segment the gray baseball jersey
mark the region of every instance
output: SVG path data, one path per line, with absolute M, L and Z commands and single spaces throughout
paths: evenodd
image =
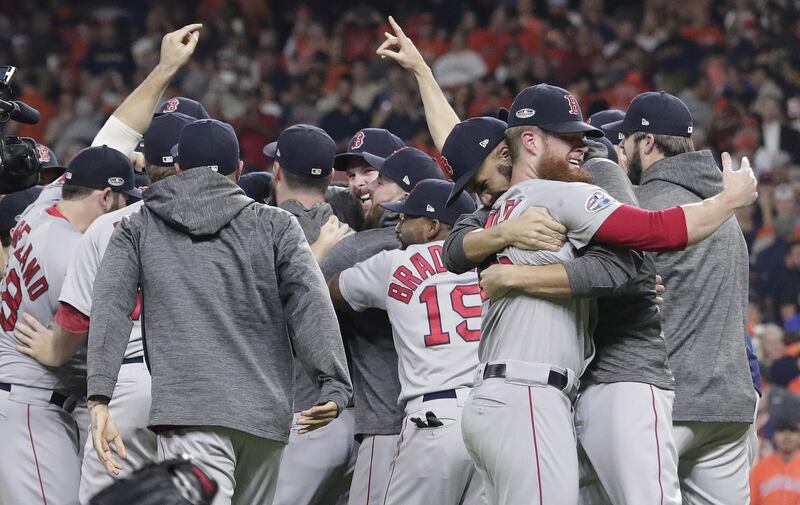
M 52 205 L 41 210 L 36 201 L 23 215 L 12 234 L 11 252 L 8 259 L 6 275 L 0 287 L 2 298 L 0 307 L 0 382 L 50 389 L 56 388 L 60 382 L 55 373 L 34 359 L 15 350 L 18 342 L 14 334 L 14 326 L 23 312 L 29 313 L 47 327 L 51 324 L 58 305 L 58 298 L 65 276 L 68 262 L 80 239 L 81 233 Z
M 569 369 L 580 375 L 592 357 L 591 333 L 596 315 L 595 303 L 591 300 L 571 299 L 545 299 L 519 295 L 511 295 L 494 302 L 484 302 L 483 334 L 479 352 L 481 362 L 511 359 L 554 365 Z M 621 204 L 598 187 L 586 184 L 543 180 L 530 180 L 515 185 L 496 201 L 488 218 L 487 227 L 519 216 L 529 207 L 538 206 L 546 207 L 554 219 L 566 226 L 568 240 L 559 252 L 539 251 L 527 251 L 510 246 L 497 255 L 499 262 L 532 265 L 552 264 L 574 258 L 577 250 L 586 246 L 603 223 Z M 533 320 L 538 331 L 533 336 L 529 328 Z
M 81 238 L 67 269 L 66 276 L 59 297 L 59 301 L 69 304 L 87 317 L 91 314 L 93 285 L 102 258 L 117 224 L 123 219 L 138 211 L 144 205 L 141 201 L 101 216 L 94 221 Z M 140 304 L 131 316 L 133 323 L 130 341 L 124 357 L 129 358 L 143 355 L 141 323 L 139 317 Z
M 355 311 L 363 311 L 369 308 L 379 308 L 388 312 L 398 356 L 398 372 L 401 385 L 400 404 L 427 393 L 470 386 L 477 363 L 477 345 L 480 339 L 481 293 L 476 273 L 472 271 L 459 275 L 447 272 L 442 259 L 442 241 L 410 246 L 406 249 L 384 251 L 342 272 L 339 279 L 341 293 Z

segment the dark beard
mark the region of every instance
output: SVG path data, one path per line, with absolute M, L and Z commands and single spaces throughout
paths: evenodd
M 512 167 L 510 163 L 504 162 L 499 162 L 496 166 L 497 171 L 509 181 L 510 181 L 512 174 Z
M 565 182 L 577 182 L 590 183 L 592 180 L 591 174 L 583 168 L 577 168 L 573 166 L 563 158 L 559 158 L 552 154 L 549 148 L 540 160 L 536 170 L 538 177 L 544 179 Z
M 642 165 L 640 153 L 639 153 L 638 148 L 629 159 L 628 157 L 627 164 L 627 170 L 628 176 L 631 181 L 632 185 L 640 185 L 641 178 L 642 174 Z

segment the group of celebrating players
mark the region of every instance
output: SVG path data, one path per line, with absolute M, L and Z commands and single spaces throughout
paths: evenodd
M 202 104 L 182 97 L 161 101 L 165 88 L 195 49 L 202 25 L 189 25 L 163 37 L 160 63 L 105 123 L 92 144 L 69 163 L 64 177 L 41 190 L 12 228 L 0 308 L 0 468 L 0 504 L 87 504 L 98 491 L 147 463 L 188 454 L 218 486 L 213 504 L 646 504 L 748 504 L 748 477 L 756 449 L 752 426 L 757 400 L 746 349 L 747 251 L 733 211 L 756 200 L 756 183 L 748 161 L 722 156 L 722 171 L 709 152 L 693 150 L 691 112 L 679 99 L 662 91 L 638 95 L 626 112 L 606 110 L 585 122 L 577 99 L 565 89 L 543 83 L 521 90 L 507 112 L 460 121 L 412 42 L 391 17 L 391 31 L 376 52 L 415 73 L 432 139 L 442 154 L 438 161 L 382 128 L 357 131 L 342 154 L 324 131 L 312 125 L 291 125 L 263 151 L 274 160 L 271 172 L 243 175 L 234 128 L 209 117 Z M 142 165 L 150 184 L 142 193 L 135 187 L 134 165 Z M 347 174 L 347 188 L 330 185 L 335 169 Z

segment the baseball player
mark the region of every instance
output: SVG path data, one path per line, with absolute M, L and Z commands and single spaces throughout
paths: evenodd
M 327 221 L 336 219 L 331 205 L 325 202 L 325 197 L 332 175 L 336 143 L 321 129 L 310 125 L 298 124 L 284 130 L 277 140 L 264 148 L 265 154 L 273 158 L 272 197 L 269 203 L 290 212 L 296 218 L 315 256 L 326 253 L 314 250 L 322 245 L 317 242 Z M 274 503 L 280 505 L 336 504 L 340 499 L 346 504 L 352 473 L 352 464 L 355 459 L 354 421 L 351 409 L 346 409 L 327 426 L 309 433 L 299 433 L 302 427 L 295 424 L 282 457 Z M 294 423 L 300 416 L 301 412 L 312 407 L 319 400 L 321 385 L 312 371 L 307 371 L 301 360 L 295 356 L 294 406 Z M 323 238 L 327 251 L 336 243 Z
M 363 229 L 363 217 L 371 204 L 369 197 L 368 185 L 378 177 L 378 172 L 364 158 L 363 153 L 367 152 L 380 157 L 385 158 L 405 146 L 401 139 L 387 130 L 375 128 L 364 128 L 356 133 L 351 139 L 346 152 L 336 155 L 334 165 L 335 170 L 346 172 L 349 192 L 338 191 L 335 198 L 328 198 L 329 202 L 335 206 L 337 201 L 348 197 L 349 201 L 355 201 L 360 211 L 356 214 L 362 219 L 351 227 L 358 230 Z
M 463 426 L 466 443 L 500 503 L 516 503 L 533 491 L 540 501 L 554 497 L 561 503 L 576 503 L 578 467 L 569 396 L 591 353 L 591 341 L 586 338 L 591 307 L 587 301 L 572 299 L 560 303 L 505 292 L 485 309 L 480 357 L 482 362 L 476 381 L 482 384 L 474 389 L 465 409 Z M 755 183 L 749 168 L 737 173 L 726 167 L 726 189 L 731 201 L 707 201 L 700 205 L 669 209 L 655 220 L 655 215 L 618 203 L 599 188 L 571 182 L 586 178 L 579 167 L 584 153 L 583 135 L 597 135 L 599 131 L 582 122 L 577 104 L 565 90 L 544 84 L 522 90 L 512 105 L 508 138 L 513 161 L 512 188 L 495 202 L 485 230 L 462 237 L 466 255 L 479 258 L 494 239 L 491 230 L 495 225 L 514 218 L 534 203 L 544 205 L 567 227 L 569 242 L 559 253 L 523 251 L 515 247 L 506 247 L 498 257 L 501 263 L 527 264 L 548 263 L 562 255 L 571 257 L 591 239 L 646 250 L 673 250 L 703 240 L 729 217 L 737 205 L 747 205 L 755 196 Z M 524 312 L 527 320 L 531 313 L 542 313 L 543 331 L 552 336 L 568 330 L 570 338 L 549 338 L 523 347 L 522 322 L 514 319 Z M 533 450 L 500 459 L 498 455 L 511 449 L 509 437 L 493 442 L 480 433 L 496 422 L 504 433 L 525 434 Z M 519 470 L 526 462 L 537 467 L 537 474 L 526 475 Z M 529 413 L 524 424 L 521 416 L 503 414 L 504 410 Z M 487 410 L 486 405 L 503 401 L 507 408 Z M 561 460 L 548 452 L 560 446 Z M 546 176 L 557 181 L 542 180 L 535 177 Z
M 30 314 L 24 314 L 24 322 L 18 322 L 16 334 L 20 342 L 19 350 L 43 363 L 53 366 L 67 361 L 78 348 L 85 345 L 91 307 L 91 295 L 96 271 L 112 232 L 121 219 L 139 210 L 142 204 L 138 202 L 100 217 L 87 229 L 68 268 L 61 294 L 59 310 L 62 314 L 50 331 Z M 148 127 L 152 110 L 172 76 L 188 59 L 193 49 L 192 40 L 184 41 L 185 34 L 200 27 L 196 24 L 169 34 L 163 39 L 161 63 L 117 109 L 98 134 L 94 143 L 103 142 L 124 154 L 130 154 L 142 138 L 140 130 L 146 128 L 144 153 L 150 180 L 155 182 L 175 171 L 169 149 L 176 143 L 182 126 L 192 121 L 191 117 L 178 113 L 152 115 L 153 123 Z M 150 376 L 143 362 L 141 334 L 137 308 L 132 315 L 134 323 L 114 401 L 110 408 L 121 417 L 120 428 L 128 441 L 128 458 L 123 461 L 123 475 L 149 461 L 154 461 L 156 456 L 155 435 L 145 428 L 149 407 Z M 87 503 L 94 494 L 111 483 L 112 478 L 94 455 L 82 459 L 80 494 L 81 503 Z M 91 447 L 91 440 L 84 436 L 82 446 L 85 454 Z M 189 113 L 198 111 L 190 105 L 198 103 L 185 98 Z M 78 428 L 89 427 L 87 422 Z
M 422 503 L 453 504 L 483 503 L 483 485 L 463 444 L 460 427 L 461 407 L 468 393 L 477 360 L 477 348 L 480 337 L 480 305 L 482 301 L 475 271 L 457 275 L 446 271 L 441 259 L 443 239 L 459 215 L 476 210 L 474 204 L 466 194 L 449 207 L 445 204 L 453 183 L 429 178 L 418 183 L 405 201 L 381 205 L 402 215 L 396 231 L 404 248 L 382 252 L 344 271 L 329 283 L 334 304 L 342 310 L 364 311 L 369 308 L 387 310 L 392 325 L 395 347 L 398 351 L 398 369 L 402 388 L 398 401 L 405 409 L 406 415 L 392 466 L 384 504 Z
M 678 468 L 684 503 L 695 504 L 747 503 L 750 491 L 747 482 L 750 469 L 749 435 L 758 399 L 750 375 L 744 338 L 748 290 L 748 254 L 741 230 L 735 219 L 730 219 L 704 243 L 678 253 L 658 253 L 654 258 L 658 272 L 663 276 L 667 290 L 662 308 L 664 330 L 670 361 L 677 382 L 673 415 L 675 438 L 679 456 Z M 724 198 L 727 169 L 721 175 L 709 151 L 695 151 L 691 139 L 693 124 L 690 109 L 678 98 L 663 91 L 640 94 L 631 103 L 622 120 L 604 125 L 608 131 L 622 133 L 630 178 L 641 182 L 637 194 L 644 208 L 654 209 Z M 723 154 L 723 166 L 731 162 Z
M 354 382 L 354 409 L 356 437 L 360 442 L 350 490 L 349 505 L 382 504 L 404 414 L 397 402 L 400 391 L 396 351 L 392 341 L 391 326 L 385 311 L 370 309 L 360 313 L 339 313 L 342 334 L 349 351 Z M 371 205 L 377 206 L 402 200 L 419 181 L 428 178 L 441 178 L 441 172 L 433 159 L 418 150 L 410 148 L 401 150 L 386 158 L 374 157 L 370 163 L 380 174 L 380 180 L 376 179 L 367 188 Z M 326 280 L 359 262 L 367 259 L 384 250 L 401 247 L 394 229 L 400 218 L 397 213 L 386 210 L 376 227 L 358 232 L 343 239 L 333 248 L 320 265 Z
M 3 293 L 0 311 L 0 411 L 4 420 L 0 425 L 0 436 L 7 442 L 0 456 L 0 500 L 4 503 L 56 503 L 73 504 L 77 502 L 80 473 L 78 428 L 71 414 L 79 398 L 66 390 L 58 369 L 47 368 L 18 350 L 13 328 L 22 313 L 29 313 L 48 326 L 53 321 L 58 307 L 58 298 L 69 261 L 83 232 L 98 216 L 125 206 L 125 194 L 135 196 L 133 169 L 129 159 L 114 149 L 103 146 L 88 148 L 80 152 L 69 164 L 61 198 L 55 205 L 42 209 L 34 204 L 22 216 L 13 233 L 7 270 L 0 289 Z
M 621 144 L 621 135 L 617 134 L 612 135 L 605 135 L 597 140 L 606 147 L 608 152 L 606 158 L 617 164 L 625 171 L 627 164 Z M 587 119 L 587 123 L 603 130 L 604 125 L 624 118 L 624 112 L 616 109 L 610 109 L 595 113 Z
M 2 256 L 0 256 L 0 275 L 4 275 L 5 265 L 8 257 L 8 253 L 11 243 L 11 232 L 16 225 L 23 211 L 37 199 L 42 190 L 42 186 L 34 186 L 24 190 L 4 195 L 0 200 L 0 243 L 2 246 Z

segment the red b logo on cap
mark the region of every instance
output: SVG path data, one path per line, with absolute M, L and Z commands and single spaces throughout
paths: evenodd
M 164 112 L 175 112 L 177 109 L 179 104 L 179 100 L 176 98 L 170 98 L 165 104 L 164 108 Z
M 353 138 L 350 147 L 352 149 L 356 149 L 360 148 L 363 144 L 364 143 L 365 135 L 362 131 L 359 131 Z
M 50 156 L 48 149 L 44 145 L 38 144 L 37 143 L 37 148 L 39 160 L 41 162 L 49 162 L 51 161 Z
M 578 102 L 577 101 L 574 96 L 567 94 L 569 95 L 565 95 L 565 99 L 566 99 L 570 107 L 569 114 L 577 115 L 581 114 Z
M 453 174 L 454 174 L 453 170 L 446 157 L 442 155 L 443 156 L 440 156 L 441 161 L 441 165 L 444 171 L 452 178 Z

